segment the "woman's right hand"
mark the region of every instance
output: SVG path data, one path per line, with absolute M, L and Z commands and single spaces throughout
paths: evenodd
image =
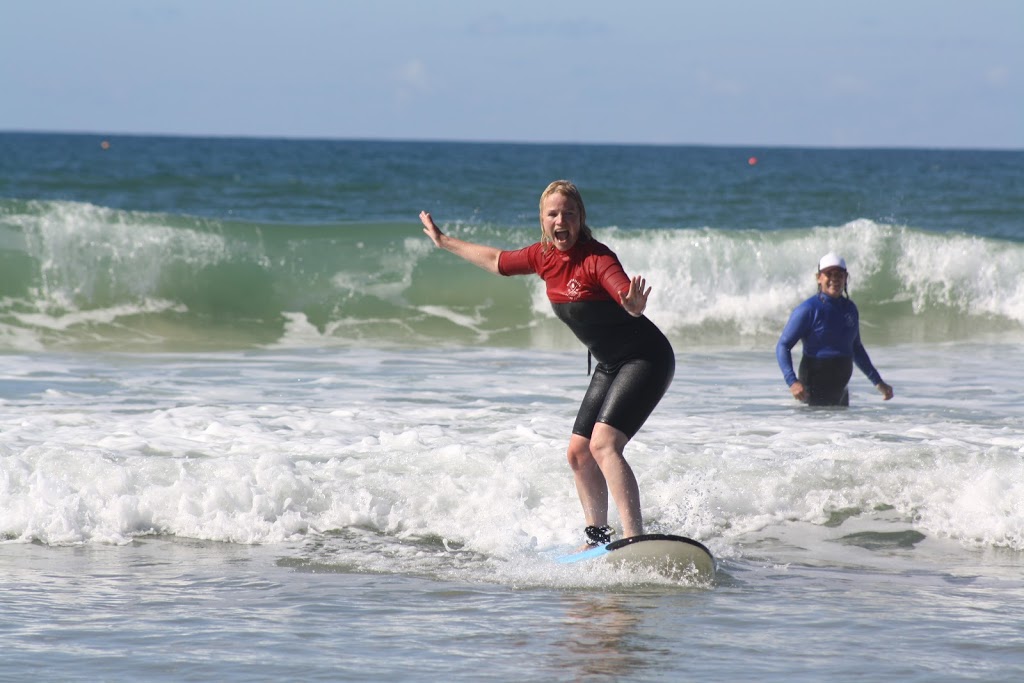
M 802 401 L 806 401 L 807 397 L 805 388 L 803 384 L 798 380 L 789 386 L 792 396 L 797 400 Z
M 426 234 L 437 247 L 442 247 L 441 241 L 445 236 L 434 222 L 430 214 L 425 211 L 421 211 L 419 215 L 421 221 L 424 226 L 423 232 Z
M 458 239 L 447 235 L 440 230 L 428 212 L 421 210 L 419 217 L 424 227 L 423 231 L 437 247 L 446 250 L 467 261 L 493 274 L 500 274 L 499 265 L 501 250 L 497 248 L 473 243 Z

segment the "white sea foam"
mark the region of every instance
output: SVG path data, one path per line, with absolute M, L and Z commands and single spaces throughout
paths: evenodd
M 795 304 L 814 292 L 817 259 L 829 250 L 843 254 L 850 268 L 850 294 L 855 300 L 884 303 L 888 300 L 911 302 L 915 314 L 950 311 L 956 315 L 995 316 L 1020 325 L 1024 322 L 1024 284 L 1014 274 L 1024 271 L 1024 251 L 1019 244 L 974 236 L 925 233 L 860 219 L 842 226 L 778 232 L 693 230 L 634 232 L 611 230 L 597 235 L 616 251 L 629 274 L 643 274 L 654 288 L 648 314 L 668 330 L 727 322 L 744 335 L 776 334 Z M 545 301 L 535 295 L 535 308 L 542 309 Z
M 0 358 L 0 483 L 4 537 L 50 544 L 121 543 L 151 533 L 241 543 L 277 543 L 336 533 L 360 535 L 347 561 L 382 571 L 392 550 L 411 553 L 430 572 L 471 557 L 491 557 L 486 572 L 507 572 L 508 581 L 559 581 L 542 558 L 577 543 L 582 520 L 564 455 L 569 426 L 587 380 L 575 354 L 466 349 L 412 354 L 358 350 L 179 356 L 7 356 Z M 876 355 L 876 363 L 896 389 L 896 399 L 885 404 L 859 374 L 852 382 L 853 407 L 838 412 L 801 408 L 789 398 L 770 353 L 739 351 L 680 355 L 676 383 L 627 452 L 640 481 L 649 529 L 698 537 L 724 560 L 756 555 L 765 531 L 800 522 L 819 527 L 841 510 L 859 520 L 887 508 L 894 520 L 877 522 L 876 531 L 907 528 L 966 547 L 1024 549 L 1022 400 L 1023 360 L 1016 346 L 890 347 Z M 421 543 L 437 537 L 459 552 L 445 560 L 446 551 Z

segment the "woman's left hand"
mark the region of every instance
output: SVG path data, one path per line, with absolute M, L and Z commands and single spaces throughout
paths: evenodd
M 626 311 L 635 317 L 642 315 L 646 307 L 648 297 L 652 289 L 646 286 L 646 280 L 641 276 L 636 276 L 631 279 L 628 291 L 624 293 L 620 293 L 620 298 L 621 304 Z
M 876 385 L 876 389 L 883 395 L 883 400 L 887 401 L 893 398 L 894 392 L 892 387 L 884 382 L 880 382 L 880 383 Z

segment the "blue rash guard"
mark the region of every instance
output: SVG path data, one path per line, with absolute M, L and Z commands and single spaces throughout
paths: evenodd
M 791 352 L 797 341 L 801 341 L 804 360 L 815 362 L 827 362 L 831 360 L 852 360 L 875 386 L 883 380 L 873 365 L 861 341 L 859 331 L 859 315 L 856 305 L 846 297 L 834 298 L 820 292 L 809 298 L 795 308 L 776 345 L 776 357 L 788 387 L 799 379 L 793 367 Z M 827 391 L 844 390 L 849 377 L 848 373 L 841 387 L 829 387 Z M 815 387 L 809 386 L 808 390 L 814 395 Z M 804 365 L 802 361 L 800 370 L 803 376 Z

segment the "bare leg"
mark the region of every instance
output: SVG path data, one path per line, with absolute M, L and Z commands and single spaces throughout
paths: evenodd
M 590 442 L 590 452 L 601 472 L 618 510 L 623 526 L 623 537 L 637 536 L 643 533 L 643 525 L 638 484 L 631 468 L 623 456 L 624 449 L 629 439 L 623 432 L 607 424 L 599 422 L 595 425 Z
M 607 526 L 608 500 L 608 485 L 590 450 L 590 440 L 573 433 L 570 438 L 567 457 L 574 476 L 576 487 L 584 512 L 587 526 Z

